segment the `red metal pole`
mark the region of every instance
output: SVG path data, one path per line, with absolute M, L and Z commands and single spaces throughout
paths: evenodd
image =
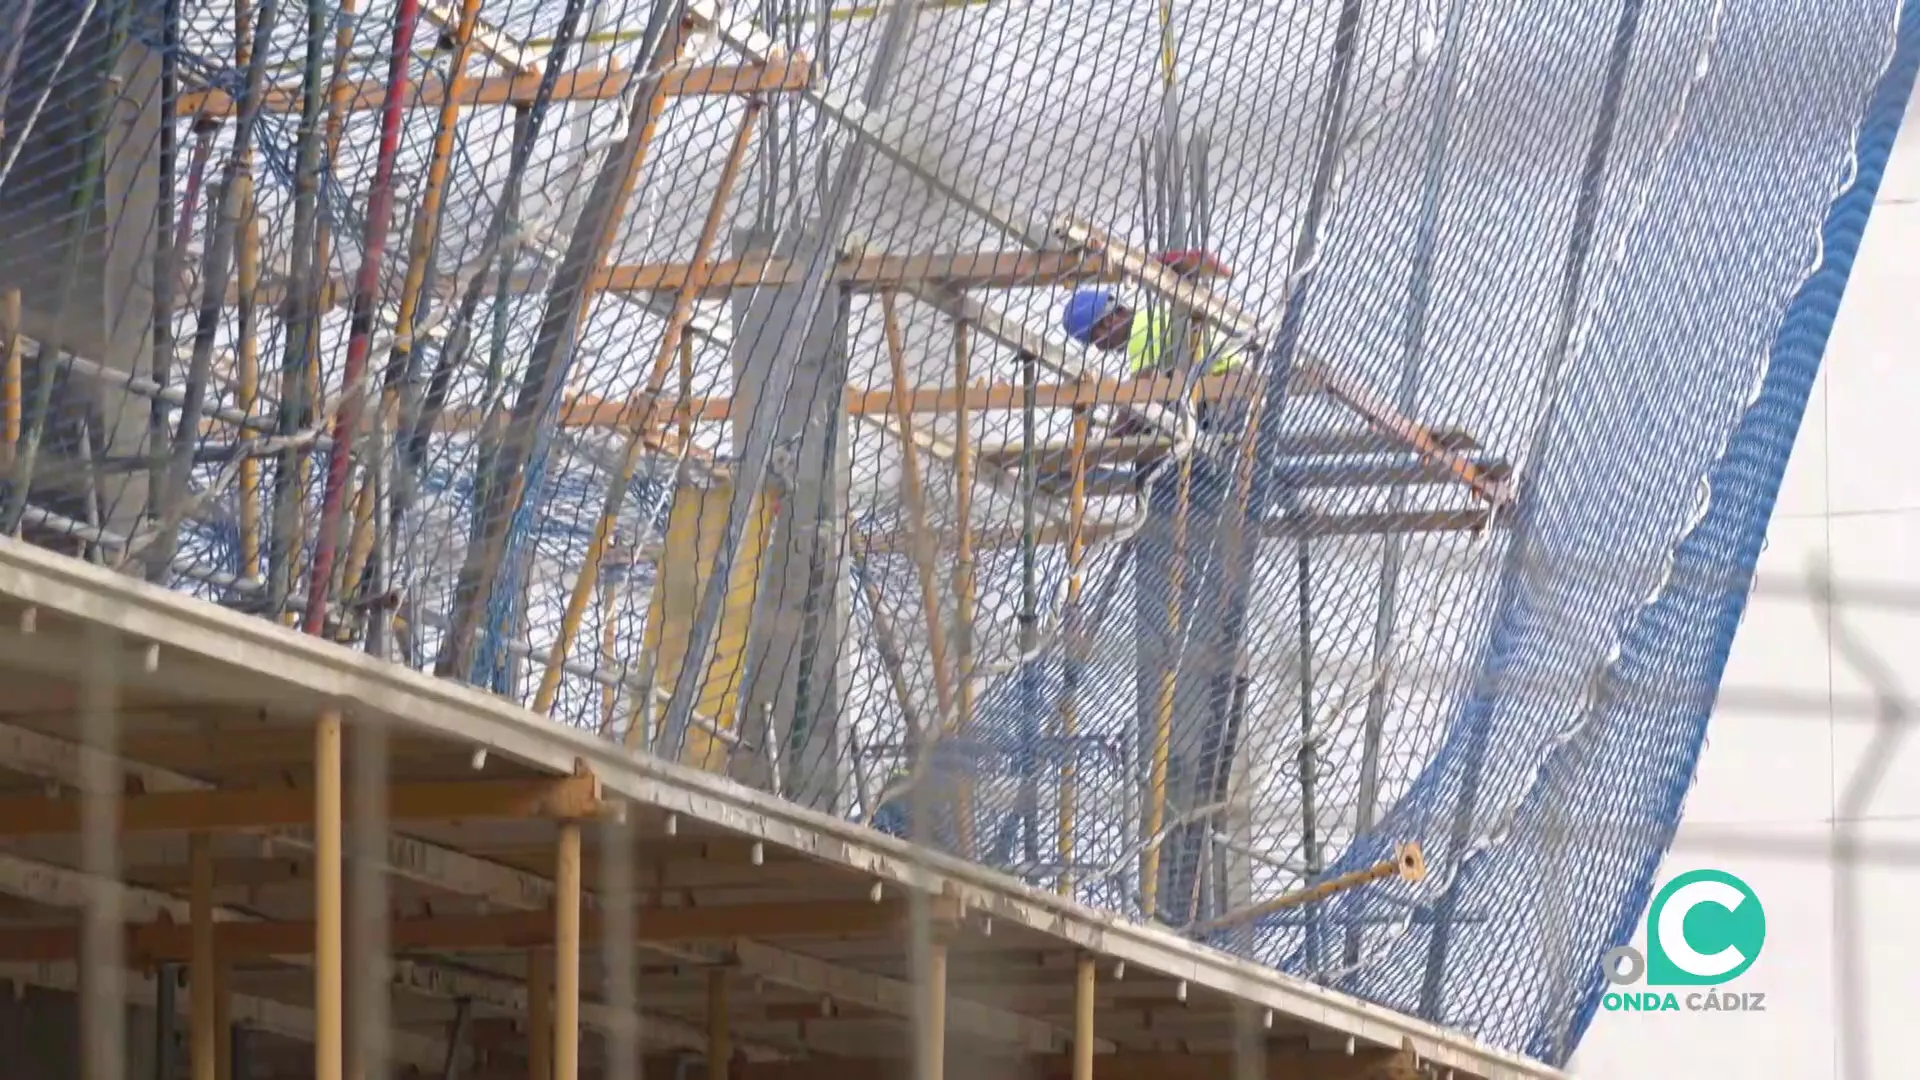
M 370 349 L 382 257 L 392 215 L 394 167 L 408 92 L 413 40 L 421 9 L 419 0 L 401 0 L 398 8 L 387 90 L 382 109 L 381 139 L 365 229 L 364 256 L 357 275 L 351 310 L 350 335 L 343 382 L 343 398 L 336 418 L 315 557 L 310 578 L 303 630 L 316 636 L 322 632 L 327 609 L 327 589 L 331 575 L 344 491 L 351 463 L 352 434 L 357 430 L 364 388 L 357 385 L 365 370 Z

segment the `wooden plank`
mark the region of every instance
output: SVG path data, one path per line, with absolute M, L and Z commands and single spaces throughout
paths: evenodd
M 764 64 L 734 65 L 674 65 L 663 74 L 659 88 L 666 97 L 741 95 L 790 92 L 804 89 L 812 80 L 811 62 L 802 54 Z M 537 72 L 462 80 L 458 102 L 463 106 L 529 106 L 535 99 L 542 75 Z M 624 95 L 636 76 L 632 69 L 617 68 L 567 72 L 556 78 L 552 100 L 578 102 L 617 100 Z M 177 115 L 192 117 L 227 117 L 236 113 L 236 101 L 223 89 L 207 89 L 180 94 L 177 100 Z M 386 80 L 368 79 L 346 84 L 345 111 L 378 111 L 386 102 Z M 448 91 L 445 81 L 410 85 L 405 108 L 437 108 L 445 102 Z M 297 113 L 301 107 L 301 92 L 295 87 L 279 87 L 265 91 L 261 108 L 268 113 Z
M 834 273 L 836 282 L 855 292 L 876 293 L 926 281 L 962 290 L 1036 288 L 1085 283 L 1111 283 L 1124 279 L 1116 266 L 1100 258 L 1058 250 L 1036 252 L 988 250 L 907 255 L 864 255 L 843 261 Z M 596 272 L 592 284 L 597 291 L 625 295 L 672 295 L 691 279 L 698 282 L 698 298 L 709 300 L 724 299 L 734 290 L 798 284 L 807 268 L 779 258 L 722 259 L 699 271 L 689 262 L 672 261 L 608 266 Z M 509 291 L 523 293 L 546 288 L 545 273 L 520 272 L 509 280 Z M 263 282 L 256 300 L 265 306 L 281 302 L 284 282 Z M 344 281 L 334 280 L 325 299 L 330 306 L 343 304 L 352 292 Z M 238 283 L 228 283 L 228 304 L 236 304 L 239 298 Z M 443 283 L 438 296 L 443 302 L 452 299 Z
M 395 786 L 388 794 L 388 815 L 395 821 L 523 820 L 529 818 L 576 819 L 597 816 L 605 806 L 591 776 L 547 780 L 504 780 Z M 315 814 L 315 792 L 292 788 L 262 790 L 221 790 L 128 795 L 119 800 L 120 828 L 127 832 L 193 830 L 220 831 L 311 825 Z M 0 798 L 0 836 L 71 834 L 81 831 L 81 799 L 11 796 Z
M 901 901 L 874 902 L 863 900 L 728 905 L 639 909 L 633 921 L 637 943 L 723 941 L 746 937 L 767 938 L 828 937 L 897 932 L 908 924 L 907 905 Z M 535 911 L 480 915 L 444 915 L 390 919 L 386 929 L 389 946 L 394 953 L 421 952 L 515 951 L 555 944 L 555 919 L 551 913 Z M 315 946 L 316 925 L 313 921 L 259 922 L 227 921 L 216 924 L 216 946 L 221 956 L 234 959 L 311 955 Z M 81 928 L 76 926 L 42 927 L 0 927 L 0 962 L 50 962 L 79 956 Z M 167 921 L 127 925 L 127 958 L 143 962 L 184 959 L 191 955 L 192 927 Z M 604 938 L 604 920 L 597 911 L 582 917 L 582 941 L 596 942 Z
M 1094 406 L 1130 406 L 1177 401 L 1183 396 L 1179 381 L 1167 376 L 1151 376 L 1135 379 L 1091 379 L 1074 382 L 1042 384 L 1037 389 L 1038 407 L 1049 411 Z M 906 394 L 908 410 L 914 413 L 952 413 L 959 408 L 964 394 L 967 411 L 1013 411 L 1022 408 L 1022 388 L 1010 383 L 996 383 L 965 388 L 918 388 Z M 563 404 L 558 422 L 562 428 L 620 428 L 645 409 L 642 399 L 611 400 L 583 394 Z M 661 422 L 661 440 L 667 439 L 663 428 L 685 414 L 698 424 L 731 421 L 733 404 L 731 396 L 698 397 L 676 408 L 673 416 Z M 845 408 L 855 417 L 889 417 L 897 408 L 898 395 L 887 389 L 849 389 Z M 1225 401 L 1249 396 L 1253 381 L 1244 375 L 1224 374 L 1199 379 L 1192 388 L 1204 402 Z M 473 430 L 482 421 L 479 413 L 449 409 L 441 430 Z

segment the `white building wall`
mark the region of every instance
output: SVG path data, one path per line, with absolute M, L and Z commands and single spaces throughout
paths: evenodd
M 1909 1080 L 1918 1075 L 1911 1046 L 1920 1000 L 1920 117 L 1911 103 L 1772 520 L 1757 589 L 1735 643 L 1703 762 L 1660 882 L 1687 870 L 1711 866 L 1743 877 L 1764 902 L 1768 939 L 1758 962 L 1727 989 L 1764 992 L 1766 1011 L 1758 1015 L 1599 1013 L 1572 1064 L 1574 1075 L 1593 1080 L 1736 1077 L 1746 1080 Z

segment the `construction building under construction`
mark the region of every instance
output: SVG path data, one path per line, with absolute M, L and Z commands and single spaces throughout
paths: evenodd
M 231 1078 L 1001 1077 L 1542 1078 L 1562 1075 L 1669 844 L 1795 425 L 1913 76 L 1915 36 L 1904 0 L 1857 0 L 1814 15 L 1716 4 L 1317 0 L 1120 2 L 693 0 L 6 0 L 0 7 L 0 778 L 0 1075 Z M 1782 28 L 1822 48 L 1789 56 Z

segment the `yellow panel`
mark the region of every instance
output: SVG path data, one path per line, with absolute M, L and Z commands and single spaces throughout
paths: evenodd
M 646 627 L 645 649 L 656 658 L 654 685 L 664 690 L 676 685 L 686 655 L 687 640 L 722 541 L 733 488 L 730 481 L 720 480 L 706 486 L 683 482 L 676 490 Z M 748 632 L 772 519 L 772 500 L 763 495 L 754 500 L 752 517 L 733 565 L 715 642 L 681 761 L 709 771 L 725 772 L 729 743 L 711 734 L 708 727 L 731 733 L 735 725 L 746 658 Z M 652 714 L 654 725 L 664 723 L 664 705 L 656 700 Z

